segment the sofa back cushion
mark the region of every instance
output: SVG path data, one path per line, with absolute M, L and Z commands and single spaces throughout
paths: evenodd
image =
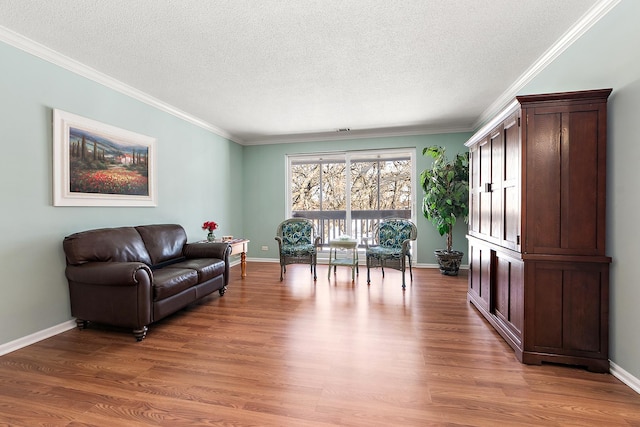
M 186 233 L 180 225 L 172 224 L 157 224 L 155 225 L 136 226 L 135 228 L 140 235 L 145 245 L 151 259 L 151 265 L 156 265 L 183 257 L 183 248 L 186 243 L 187 239 Z
M 83 264 L 87 262 L 132 262 L 136 261 L 151 265 L 151 258 L 140 235 L 134 227 L 122 227 L 118 228 L 108 228 L 92 230 L 76 233 L 64 238 L 63 245 L 68 264 L 73 265 Z

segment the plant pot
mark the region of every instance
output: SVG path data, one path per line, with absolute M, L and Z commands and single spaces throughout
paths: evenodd
M 453 276 L 457 276 L 463 255 L 463 252 L 457 251 L 436 250 L 434 253 L 438 262 L 441 274 L 446 275 Z

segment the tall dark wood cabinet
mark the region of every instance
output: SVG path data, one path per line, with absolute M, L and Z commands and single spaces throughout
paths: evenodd
M 607 99 L 612 89 L 600 90 L 521 96 L 466 143 L 470 151 L 470 219 L 468 236 L 470 264 L 468 299 L 512 347 L 520 361 L 529 364 L 549 362 L 584 366 L 593 371 L 609 372 L 608 351 L 609 259 L 605 252 Z

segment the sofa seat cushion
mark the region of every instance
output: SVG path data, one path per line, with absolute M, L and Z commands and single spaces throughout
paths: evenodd
M 183 268 L 164 268 L 153 271 L 154 301 L 162 300 L 177 294 L 184 290 L 198 284 L 198 274 L 196 270 Z
M 179 268 L 184 269 L 191 269 L 197 271 L 198 277 L 200 283 L 221 275 L 225 274 L 225 263 L 223 260 L 212 258 L 197 258 L 195 259 L 188 259 L 165 267 L 165 269 Z

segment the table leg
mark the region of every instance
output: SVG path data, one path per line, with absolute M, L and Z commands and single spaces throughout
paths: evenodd
M 242 252 L 241 253 L 241 277 L 244 278 L 246 277 L 246 252 L 244 251 Z

